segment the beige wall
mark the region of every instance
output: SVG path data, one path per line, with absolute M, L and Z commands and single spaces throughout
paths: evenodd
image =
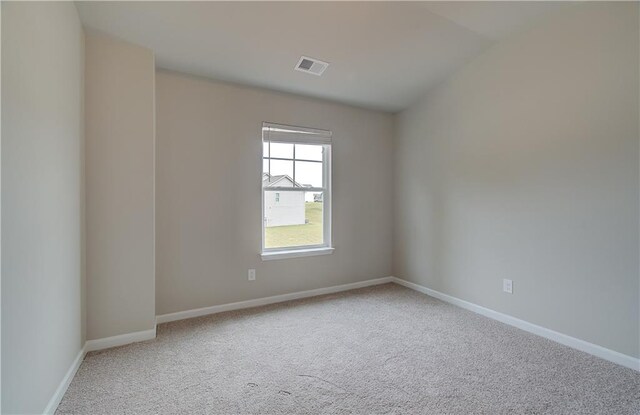
M 82 193 L 83 123 L 82 107 L 83 41 L 82 30 L 74 3 L 28 3 L 2 2 L 2 13 L 2 291 L 2 413 L 40 413 L 44 410 L 84 343 L 82 328 L 82 232 L 83 197 Z
M 228 85 L 167 72 L 159 72 L 156 77 L 157 131 L 157 269 L 156 312 L 161 314 L 387 276 L 391 274 L 392 192 L 392 117 L 386 114 L 315 100 L 261 90 Z M 261 125 L 265 121 L 333 130 L 333 239 L 336 250 L 332 255 L 262 262 L 259 256 L 261 245 Z M 257 281 L 247 281 L 248 268 L 256 268 Z
M 151 51 L 119 40 L 97 34 L 86 34 L 86 108 L 87 258 L 87 338 L 94 339 L 151 329 L 155 326 L 154 192 L 154 76 L 154 57 Z
M 638 3 L 594 3 L 576 5 L 529 31 L 490 49 L 397 118 L 395 242 L 395 275 L 454 296 L 632 356 L 639 357 L 639 260 L 638 221 L 639 206 Z M 502 278 L 512 278 L 515 292 L 511 295 L 502 292 Z

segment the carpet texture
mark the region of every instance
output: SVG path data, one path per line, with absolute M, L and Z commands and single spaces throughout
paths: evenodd
M 393 413 L 398 414 L 640 414 L 640 373 L 614 364 L 511 327 L 394 284 L 387 284 L 358 290 L 158 325 L 158 339 L 88 354 L 57 410 L 58 414 L 371 414 Z

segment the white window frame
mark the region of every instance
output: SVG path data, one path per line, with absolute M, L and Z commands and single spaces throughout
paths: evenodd
M 263 170 L 261 165 L 261 206 L 262 245 L 261 256 L 263 260 L 281 259 L 330 254 L 333 253 L 331 225 L 331 165 L 332 135 L 331 131 L 264 122 L 262 128 L 262 144 L 270 142 L 315 145 L 323 145 L 323 151 L 323 187 L 307 187 L 303 188 L 287 187 L 272 187 L 266 188 L 262 187 Z M 266 191 L 287 192 L 321 192 L 323 208 L 323 244 L 310 245 L 275 248 L 265 248 L 265 195 Z M 295 161 L 309 161 L 311 160 L 295 159 L 295 151 L 293 156 L 294 174 L 295 178 Z M 263 147 L 261 147 L 261 163 L 265 160 Z M 269 159 L 278 159 L 272 157 L 269 151 Z

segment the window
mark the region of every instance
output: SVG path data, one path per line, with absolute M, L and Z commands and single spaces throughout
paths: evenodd
M 263 123 L 262 134 L 263 147 L 262 200 L 262 259 L 272 259 L 332 253 L 331 242 L 331 132 L 329 131 L 267 123 Z

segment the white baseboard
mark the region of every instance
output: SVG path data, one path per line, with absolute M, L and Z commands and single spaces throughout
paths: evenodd
M 142 341 L 155 339 L 156 335 L 156 327 L 152 329 L 124 334 L 110 337 L 92 340 L 88 340 L 85 345 L 86 352 L 95 351 Z
M 87 352 L 100 350 L 136 342 L 154 339 L 156 336 L 156 328 L 153 329 L 104 338 L 86 341 L 83 347 L 80 351 L 65 375 L 43 412 L 44 415 L 54 414 L 83 360 Z
M 156 323 L 158 324 L 190 318 L 213 314 L 228 311 L 249 308 L 299 299 L 322 295 L 382 284 L 393 282 L 393 277 L 384 277 L 375 279 L 329 287 L 291 293 L 225 304 L 172 313 L 160 315 L 156 316 Z
M 54 414 L 66 391 L 71 382 L 80 366 L 83 360 L 86 353 L 85 346 L 79 352 L 62 380 L 59 385 L 54 394 L 47 405 L 43 413 L 47 415 Z
M 629 368 L 640 371 L 640 359 L 617 352 L 592 343 L 557 332 L 552 330 L 475 304 L 428 288 L 396 277 L 392 277 L 392 281 L 398 284 L 449 303 L 523 330 L 595 356 Z

